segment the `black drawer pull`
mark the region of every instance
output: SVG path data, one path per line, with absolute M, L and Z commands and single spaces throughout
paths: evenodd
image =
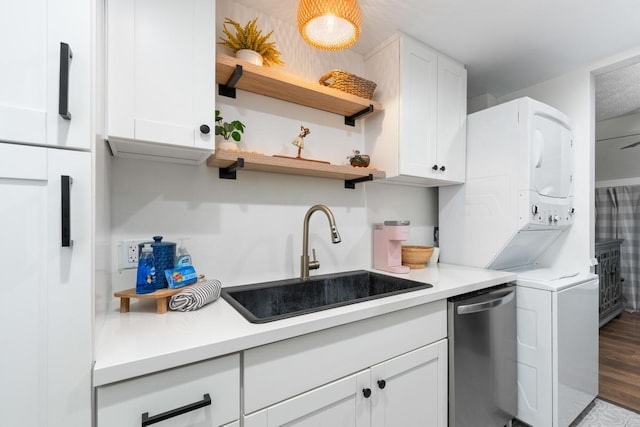
M 73 181 L 71 176 L 61 175 L 61 247 L 68 247 L 72 246 L 73 242 L 71 239 L 71 213 L 70 188 Z
M 59 86 L 59 115 L 66 120 L 71 120 L 71 114 L 69 111 L 69 79 L 70 63 L 73 55 L 69 45 L 61 41 L 60 46 L 60 63 Z
M 211 405 L 212 401 L 208 393 L 203 395 L 203 400 L 196 402 L 174 409 L 164 412 L 154 416 L 150 417 L 148 412 L 142 413 L 142 422 L 141 427 L 148 426 L 195 410 Z

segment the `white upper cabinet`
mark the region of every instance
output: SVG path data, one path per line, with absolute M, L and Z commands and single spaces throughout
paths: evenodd
M 185 163 L 200 163 L 214 150 L 215 100 L 215 2 L 208 0 L 107 0 L 107 135 L 114 154 L 133 157 L 142 156 Z
M 25 0 L 21 1 L 4 1 L 0 7 L 0 38 L 4 41 L 0 60 L 0 141 L 88 149 L 91 145 L 90 129 L 91 119 L 91 29 L 92 15 L 90 2 L 81 0 Z M 71 53 L 67 55 L 66 46 Z
M 367 78 L 377 83 L 376 100 L 384 105 L 386 111 L 367 120 L 365 127 L 365 140 L 366 152 L 372 156 L 372 165 L 385 171 L 389 181 L 417 185 L 434 186 L 461 183 L 465 180 L 466 108 L 466 71 L 464 66 L 411 38 L 404 35 L 395 35 L 373 50 L 365 59 L 365 73 Z

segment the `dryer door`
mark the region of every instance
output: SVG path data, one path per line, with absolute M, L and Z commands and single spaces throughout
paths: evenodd
M 532 122 L 530 139 L 531 143 L 531 189 L 544 196 L 559 198 L 565 198 L 572 194 L 573 155 L 572 150 L 571 130 L 563 123 L 554 118 L 544 114 L 537 113 L 532 116 Z

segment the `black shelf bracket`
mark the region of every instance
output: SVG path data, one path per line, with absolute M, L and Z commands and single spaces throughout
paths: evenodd
M 237 175 L 236 170 L 244 168 L 244 158 L 238 158 L 237 161 L 225 168 L 219 168 L 219 179 L 231 179 L 235 180 Z
M 344 181 L 345 187 L 345 189 L 355 189 L 355 184 L 357 183 L 369 181 L 373 181 L 373 174 L 368 174 L 370 175 L 358 178 L 357 178 L 350 180 L 346 180 Z
M 344 121 L 345 125 L 354 126 L 355 126 L 355 120 L 365 115 L 369 114 L 374 111 L 373 105 L 370 104 L 368 107 L 350 116 L 346 116 L 344 117 Z
M 236 90 L 235 86 L 243 74 L 243 69 L 241 65 L 237 64 L 236 65 L 232 74 L 229 78 L 226 84 L 219 84 L 219 95 L 236 99 Z

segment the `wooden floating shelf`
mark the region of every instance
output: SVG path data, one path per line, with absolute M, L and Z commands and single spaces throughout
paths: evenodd
M 332 88 L 327 87 L 317 82 L 308 81 L 268 67 L 257 66 L 227 55 L 218 55 L 216 59 L 216 82 L 220 84 L 220 93 L 236 88 L 305 106 L 345 116 L 345 123 L 349 117 L 353 121 L 361 116 L 373 114 L 382 110 L 382 106 L 379 102 L 354 95 Z M 242 68 L 238 71 L 237 65 Z M 235 96 L 229 94 L 225 96 Z
M 235 170 L 240 169 L 265 172 L 345 180 L 345 188 L 354 188 L 354 183 L 386 178 L 385 172 L 367 168 L 358 168 L 348 165 L 334 165 L 296 159 L 276 157 L 244 152 L 217 150 L 215 154 L 210 156 L 207 160 L 207 166 L 220 168 L 220 178 L 226 178 L 235 179 Z

